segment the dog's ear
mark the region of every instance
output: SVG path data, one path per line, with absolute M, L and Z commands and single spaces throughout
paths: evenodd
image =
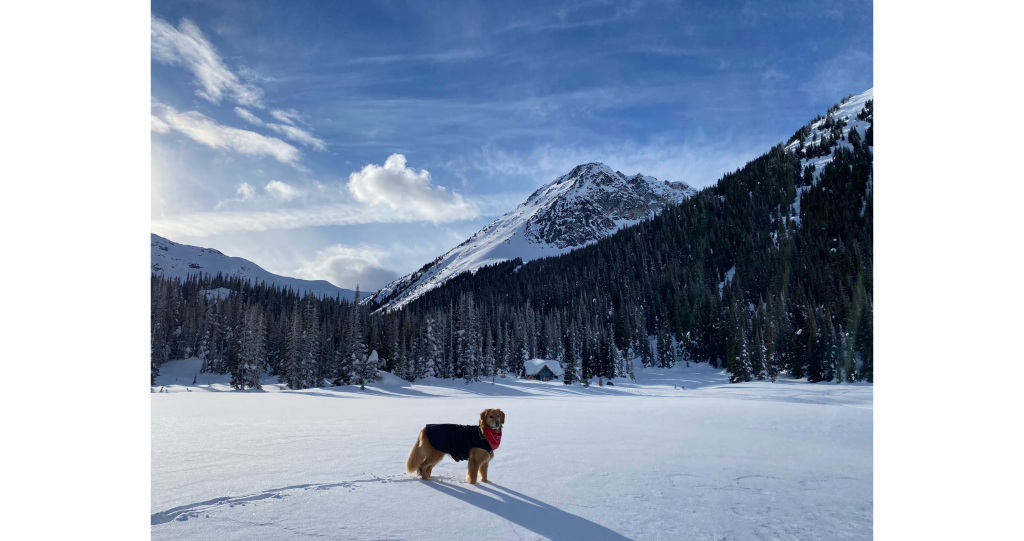
M 499 418 L 501 425 L 505 425 L 505 415 L 502 410 L 498 409 Z
M 489 409 L 485 409 L 480 413 L 479 422 L 483 424 L 485 424 L 486 423 L 485 419 L 487 414 L 490 410 Z

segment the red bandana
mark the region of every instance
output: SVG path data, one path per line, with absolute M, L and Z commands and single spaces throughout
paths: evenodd
M 483 429 L 484 434 L 488 442 L 491 447 L 492 451 L 497 449 L 499 447 L 501 438 L 501 433 L 493 430 L 485 426 Z

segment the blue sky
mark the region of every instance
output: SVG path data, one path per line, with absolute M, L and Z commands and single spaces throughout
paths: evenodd
M 601 161 L 627 174 L 641 173 L 703 187 L 778 143 L 843 96 L 873 87 L 872 2 L 297 2 L 157 2 L 152 3 L 152 230 L 175 241 L 211 247 L 251 260 L 276 273 L 371 290 L 432 260 L 523 200 L 538 187 L 583 162 Z

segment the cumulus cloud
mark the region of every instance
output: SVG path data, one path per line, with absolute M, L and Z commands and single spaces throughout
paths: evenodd
M 241 118 L 252 124 L 257 125 L 263 125 L 263 121 L 257 116 L 246 109 L 239 107 L 235 107 L 234 110 L 237 115 Z
M 251 199 L 255 196 L 255 188 L 246 182 L 244 182 L 240 184 L 239 183 L 236 193 L 240 195 L 242 200 L 245 201 Z
M 283 201 L 288 201 L 301 194 L 298 189 L 288 184 L 277 180 L 272 180 L 265 186 L 265 190 L 270 194 L 276 198 Z
M 291 125 L 284 125 L 272 123 L 268 123 L 267 127 L 289 139 L 311 147 L 322 152 L 326 150 L 326 142 L 299 128 Z
M 290 109 L 286 110 L 271 110 L 270 115 L 281 122 L 292 125 L 297 121 L 301 121 L 305 117 L 301 115 L 294 109 Z
M 354 289 L 358 284 L 363 291 L 374 291 L 399 277 L 398 273 L 383 266 L 382 262 L 389 254 L 378 248 L 367 246 L 348 246 L 337 244 L 316 252 L 313 259 L 302 262 L 301 266 L 295 273 L 297 277 L 305 279 L 323 279 L 341 287 Z
M 160 133 L 168 133 L 173 130 L 211 148 L 231 150 L 245 155 L 262 156 L 271 156 L 283 163 L 300 168 L 299 161 L 301 153 L 297 148 L 279 139 L 269 137 L 250 131 L 224 126 L 196 111 L 180 112 L 169 106 L 153 100 L 152 111 L 151 129 Z
M 349 174 L 348 190 L 357 201 L 382 209 L 386 208 L 392 212 L 413 219 L 427 220 L 437 222 L 461 219 L 471 219 L 479 216 L 479 208 L 473 203 L 465 200 L 460 194 L 450 191 L 440 186 L 432 186 L 431 174 L 425 170 L 416 171 L 406 166 L 406 157 L 401 154 L 392 154 L 385 162 L 383 166 L 368 164 L 362 170 Z
M 151 16 L 151 49 L 153 58 L 165 64 L 182 66 L 191 71 L 195 77 L 195 82 L 199 87 L 196 92 L 200 96 L 214 103 L 219 103 L 224 95 L 229 95 L 232 100 L 242 105 L 262 108 L 262 90 L 251 84 L 242 83 L 237 76 L 226 67 L 213 45 L 209 42 L 196 25 L 187 19 L 182 19 L 176 30 L 172 25 L 156 16 Z

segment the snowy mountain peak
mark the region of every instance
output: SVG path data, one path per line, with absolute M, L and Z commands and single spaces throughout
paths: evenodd
M 255 284 L 263 282 L 285 288 L 289 287 L 301 295 L 309 293 L 319 297 L 327 296 L 334 297 L 340 294 L 343 298 L 354 299 L 354 291 L 338 287 L 324 280 L 305 280 L 281 276 L 268 272 L 249 260 L 228 256 L 213 248 L 205 248 L 177 243 L 155 234 L 151 234 L 151 274 L 184 280 L 190 275 L 207 274 L 215 277 L 218 273 L 226 277 L 237 277 Z
M 640 174 L 628 176 L 599 162 L 577 165 L 568 173 L 542 186 L 514 210 L 497 219 L 455 248 L 414 273 L 398 279 L 367 298 L 364 302 L 381 304 L 381 309 L 387 310 L 401 307 L 459 274 L 518 257 L 525 261 L 563 254 L 575 248 L 587 245 L 663 210 L 667 205 L 680 202 L 697 192 L 686 183 L 661 181 L 653 177 Z

